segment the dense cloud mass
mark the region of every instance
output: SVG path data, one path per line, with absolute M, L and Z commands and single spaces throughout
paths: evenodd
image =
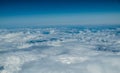
M 119 73 L 120 71 L 120 62 L 119 64 L 120 58 L 120 28 L 108 29 L 110 28 L 100 29 L 89 29 L 71 28 L 67 28 L 69 27 L 63 28 L 58 28 L 60 29 L 53 27 L 55 28 L 50 28 L 30 29 L 1 29 L 0 32 L 0 73 Z

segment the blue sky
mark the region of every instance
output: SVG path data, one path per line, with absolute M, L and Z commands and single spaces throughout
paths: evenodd
M 51 25 L 70 24 L 120 24 L 120 1 L 118 0 L 0 0 L 0 25 L 35 25 Z

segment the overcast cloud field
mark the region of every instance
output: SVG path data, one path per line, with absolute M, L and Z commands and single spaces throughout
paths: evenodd
M 23 28 L 15 29 L 0 29 L 0 73 L 119 73 L 120 71 L 120 26 L 101 26 L 96 28 L 95 25 L 91 27 L 87 28 L 86 27 L 72 26 L 68 26 L 60 27 L 56 26 L 52 27 L 32 28 L 21 29 Z

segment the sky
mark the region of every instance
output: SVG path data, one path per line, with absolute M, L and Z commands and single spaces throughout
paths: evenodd
M 120 24 L 120 0 L 0 0 L 0 26 L 17 25 L 22 25 L 20 26 L 27 25 L 55 25 L 78 24 L 82 25 L 83 24 L 116 24 Z

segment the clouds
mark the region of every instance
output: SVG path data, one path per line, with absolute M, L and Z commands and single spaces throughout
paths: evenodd
M 103 26 L 101 27 L 102 29 L 97 29 L 91 28 L 93 29 L 87 29 L 79 28 L 76 26 L 77 28 L 72 28 L 68 26 L 64 27 L 65 26 L 61 27 L 50 28 L 28 29 L 7 29 L 5 30 L 1 29 L 0 32 L 0 59 L 0 68 L 1 66 L 0 72 L 3 73 L 119 73 L 120 69 L 120 62 L 119 64 L 120 58 L 120 40 L 119 36 L 120 27 L 114 27 L 114 29 L 109 29 L 109 26 L 103 29 L 102 27 L 105 27 Z M 111 50 L 116 50 L 114 49 L 118 50 L 119 51 L 115 52 Z M 93 26 L 96 27 L 98 26 Z

